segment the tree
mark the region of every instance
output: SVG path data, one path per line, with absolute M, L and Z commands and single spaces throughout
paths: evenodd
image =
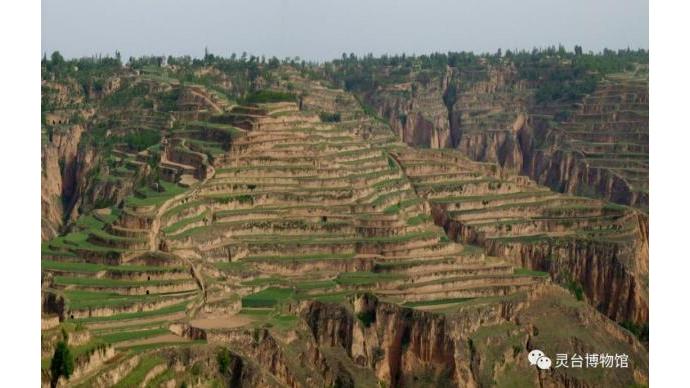
M 451 82 L 443 96 L 443 100 L 445 105 L 446 105 L 450 110 L 457 100 L 457 91 L 456 87 L 457 87 L 455 83 Z
M 217 360 L 220 374 L 225 374 L 227 371 L 231 361 L 231 354 L 229 350 L 225 348 L 221 348 L 217 354 Z
M 65 341 L 60 341 L 57 345 L 50 365 L 52 382 L 51 380 L 51 386 L 55 387 L 60 377 L 63 376 L 68 380 L 74 369 L 74 359 Z
M 273 57 L 269 59 L 268 64 L 269 69 L 275 69 L 279 67 L 280 65 L 280 61 L 277 57 L 273 56 Z
M 558 52 L 559 57 L 565 57 L 567 53 L 564 46 L 560 44 L 559 43 Z
M 64 59 L 60 52 L 58 51 L 54 51 L 51 56 L 51 61 L 53 65 L 61 65 L 63 62 L 64 64 Z
M 581 56 L 582 54 L 582 47 L 578 45 L 575 45 L 574 49 L 575 53 L 577 56 Z
M 60 72 L 64 66 L 65 61 L 63 57 L 60 53 L 59 51 L 54 51 L 51 56 L 50 66 L 47 68 L 50 70 Z

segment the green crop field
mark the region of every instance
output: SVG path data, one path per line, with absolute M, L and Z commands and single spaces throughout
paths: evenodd
M 272 307 L 279 303 L 287 300 L 293 297 L 294 291 L 290 288 L 285 288 L 269 287 L 269 288 L 242 298 L 242 306 L 251 308 L 264 307 Z
M 164 328 L 158 328 L 160 329 L 142 330 L 122 332 L 107 334 L 102 335 L 101 338 L 105 341 L 109 343 L 114 343 L 131 340 L 147 338 L 157 336 L 162 334 L 169 333 L 168 329 Z

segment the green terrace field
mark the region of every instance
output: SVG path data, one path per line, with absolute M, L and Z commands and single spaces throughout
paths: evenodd
M 172 183 L 162 181 L 158 183 L 162 186 L 162 191 L 156 191 L 149 187 L 137 190 L 134 196 L 127 197 L 126 205 L 131 206 L 136 206 L 140 207 L 153 205 L 158 206 L 163 204 L 167 200 L 184 192 L 186 188 L 184 188 Z
M 143 311 L 127 313 L 120 313 L 108 316 L 96 317 L 78 318 L 73 321 L 86 324 L 94 323 L 111 322 L 117 322 L 126 321 L 131 323 L 150 318 L 164 318 L 175 313 L 184 313 L 189 303 L 185 301 L 185 302 L 162 307 L 156 310 Z M 88 307 L 100 306 L 98 302 L 92 299 L 91 302 L 92 306 Z M 110 297 L 102 294 L 94 298 Z M 83 297 L 83 294 L 77 294 L 78 297 Z M 152 296 L 149 300 L 156 300 Z M 137 301 L 146 300 L 139 298 Z M 105 307 L 111 307 L 107 303 Z M 116 304 L 121 301 L 116 300 Z M 85 303 L 88 304 L 88 298 Z M 129 299 L 131 303 L 133 300 Z
M 269 287 L 259 292 L 248 296 L 242 299 L 242 306 L 249 308 L 272 307 L 281 302 L 291 298 L 295 295 L 292 289 Z

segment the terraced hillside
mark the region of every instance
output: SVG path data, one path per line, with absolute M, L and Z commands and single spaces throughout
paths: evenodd
M 400 141 L 388 124 L 361 106 L 356 97 L 292 65 L 283 65 L 273 70 L 274 89 L 255 92 L 230 103 L 189 86 L 178 95 L 181 109 L 165 113 L 171 122 L 160 126 L 160 141 L 138 152 L 116 146 L 112 154 L 115 176 L 140 176 L 131 193 L 118 203 L 79 215 L 71 229 L 44 243 L 42 254 L 42 384 L 51 385 L 50 356 L 62 340 L 75 356 L 75 370 L 70 379 L 57 379 L 61 386 L 363 386 L 582 386 L 647 384 L 647 351 L 640 339 L 614 321 L 636 328 L 647 322 L 645 217 L 633 208 L 560 194 L 487 163 L 472 162 L 456 150 L 417 150 Z M 548 353 L 618 352 L 630 355 L 630 368 L 589 370 L 559 369 L 540 371 L 527 363 L 527 354 L 536 347 Z M 132 74 L 134 78 L 177 85 L 171 72 Z
M 214 89 L 196 83 L 199 79 L 192 77 L 192 81 L 182 81 L 180 74 L 170 74 L 164 69 L 146 67 L 140 70 L 124 69 L 119 65 L 105 74 L 85 72 L 62 74 L 67 70 L 53 71 L 46 76 L 51 82 L 44 80 L 44 96 L 42 130 L 42 240 L 47 240 L 67 231 L 80 214 L 121 203 L 144 180 L 152 180 L 158 173 L 162 137 L 186 138 L 185 148 L 204 154 L 209 158 L 226 152 L 234 128 L 206 121 L 209 116 L 228 110 L 233 104 L 226 96 Z M 175 174 L 174 160 L 168 160 L 168 166 L 160 166 L 163 174 Z M 97 92 L 92 90 L 97 83 L 101 89 Z M 166 155 L 168 159 L 178 157 Z
M 395 154 L 418 194 L 429 201 L 436 223 L 443 226 L 449 236 L 457 241 L 482 245 L 488 254 L 510 258 L 515 264 L 551 273 L 552 277 L 572 288 L 581 288 L 592 304 L 614 320 L 635 322 L 641 324 L 648 320 L 647 283 L 647 217 L 642 213 L 627 207 L 588 198 L 562 195 L 540 186 L 522 176 L 500 176 L 485 165 L 470 162 L 457 152 L 429 150 L 412 152 L 405 148 Z
M 508 56 L 476 56 L 470 53 L 452 53 L 418 57 L 362 58 L 351 57 L 335 61 L 336 71 L 326 72 L 331 79 L 354 92 L 385 120 L 406 143 L 420 148 L 456 148 L 473 160 L 496 163 L 507 170 L 529 176 L 538 182 L 560 192 L 600 198 L 646 210 L 648 206 L 648 52 L 624 50 L 599 55 L 580 55 L 552 50 L 512 53 Z
M 572 109 L 567 120 L 546 130 L 542 130 L 528 136 L 531 142 L 542 142 L 526 161 L 524 169 L 539 182 L 553 186 L 564 192 L 591 195 L 600 193 L 607 199 L 614 202 L 634 205 L 646 210 L 649 202 L 648 185 L 649 157 L 648 78 L 629 74 L 611 75 L 590 95 Z M 535 127 L 545 127 L 544 117 L 538 116 L 535 120 Z M 545 137 L 546 142 L 536 140 Z

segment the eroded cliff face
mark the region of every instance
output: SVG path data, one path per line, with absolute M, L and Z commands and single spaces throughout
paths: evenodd
M 455 147 L 459 138 L 459 117 L 455 117 L 449 110 L 444 97 L 448 95 L 451 88 L 453 96 L 457 87 L 454 80 L 457 76 L 450 67 L 442 78 L 429 78 L 422 81 L 414 81 L 402 84 L 397 84 L 381 91 L 376 91 L 365 96 L 365 103 L 374 107 L 379 115 L 387 120 L 390 125 L 403 141 L 411 145 L 434 148 Z
M 527 115 L 517 115 L 510 129 L 492 130 L 464 134 L 457 148 L 474 160 L 499 164 L 502 168 L 529 176 L 539 183 L 560 192 L 591 197 L 600 197 L 612 202 L 639 207 L 646 209 L 649 201 L 648 191 L 636 189 L 622 176 L 611 169 L 591 162 L 583 151 L 574 149 L 569 144 L 571 140 L 563 129 L 553 127 L 541 118 Z M 636 167 L 634 163 L 629 166 L 623 165 L 618 167 L 625 168 Z
M 584 238 L 555 239 L 532 241 L 528 239 L 519 240 L 485 239 L 481 233 L 477 233 L 472 227 L 451 219 L 443 206 L 434 206 L 432 212 L 435 222 L 443 227 L 451 238 L 461 242 L 482 245 L 488 255 L 512 259 L 516 266 L 548 272 L 555 281 L 565 284 L 573 281 L 582 286 L 588 301 L 600 311 L 615 321 L 642 324 L 648 322 L 649 307 L 648 302 L 648 217 L 639 211 L 634 213 L 636 228 L 632 233 L 631 241 L 623 243 L 607 243 L 588 240 Z
M 522 160 L 514 133 L 526 124 L 527 82 L 518 79 L 516 69 L 509 65 L 488 66 L 480 70 L 461 70 L 449 67 L 441 77 L 419 75 L 408 83 L 394 84 L 366 94 L 365 102 L 376 110 L 379 115 L 386 119 L 403 141 L 411 145 L 433 148 L 459 148 L 477 160 L 496 161 L 509 168 L 520 168 Z
M 648 365 L 646 349 L 635 337 L 584 302 L 578 301 L 565 290 L 552 284 L 545 283 L 529 291 L 502 297 L 469 300 L 451 307 L 437 306 L 430 309 L 413 309 L 385 302 L 370 294 L 359 294 L 342 303 L 327 303 L 315 301 L 296 302 L 283 307 L 283 313 L 297 315 L 297 322 L 288 329 L 269 326 L 226 329 L 205 329 L 180 327 L 182 335 L 190 339 L 207 339 L 209 347 L 170 350 L 166 356 L 171 367 L 181 371 L 202 363 L 201 372 L 194 377 L 201 383 L 218 377 L 217 353 L 227 351 L 228 368 L 221 378 L 231 386 L 277 386 L 300 387 L 328 386 L 351 387 L 489 387 L 493 386 L 600 387 L 603 381 L 609 386 L 627 386 L 647 383 Z M 558 368 L 543 371 L 529 365 L 527 354 L 534 349 L 540 349 L 553 359 L 560 353 L 576 354 L 597 353 L 626 354 L 629 358 L 628 368 L 601 368 L 597 370 Z
M 469 303 L 453 312 L 437 313 L 410 309 L 382 302 L 369 294 L 354 298 L 351 309 L 346 306 L 316 302 L 305 302 L 297 307 L 304 327 L 310 332 L 316 347 L 310 347 L 310 354 L 324 353 L 329 348 L 341 348 L 355 365 L 373 370 L 378 380 L 388 383 L 392 387 L 415 386 L 452 386 L 475 387 L 493 386 L 497 382 L 526 382 L 543 386 L 598 386 L 590 376 L 575 371 L 560 369 L 544 372 L 528 365 L 526 356 L 533 347 L 545 350 L 548 354 L 590 351 L 607 347 L 614 350 L 625 350 L 631 358 L 633 366 L 626 370 L 605 370 L 608 381 L 623 384 L 642 383 L 646 381 L 647 362 L 644 347 L 629 333 L 623 330 L 584 303 L 577 302 L 563 290 L 551 285 L 545 285 L 528 295 L 515 296 L 492 303 Z M 596 333 L 593 338 L 579 338 L 575 331 L 570 332 L 566 329 L 580 330 L 586 327 Z
M 451 337 L 450 329 L 446 317 L 380 303 L 373 297 L 365 296 L 354 301 L 354 312 L 348 311 L 345 307 L 315 303 L 311 303 L 303 307 L 301 314 L 316 342 L 321 346 L 334 346 L 343 348 L 356 365 L 372 368 L 379 380 L 389 382 L 391 386 L 413 385 L 421 375 L 430 382 L 442 385 L 459 379 L 455 358 L 456 344 Z M 465 370 L 465 375 L 462 379 L 471 378 Z
M 528 110 L 532 103 L 527 81 L 519 79 L 516 69 L 510 65 L 488 65 L 480 70 L 461 70 L 449 67 L 442 77 L 418 77 L 406 83 L 384 87 L 366 95 L 365 102 L 374 108 L 381 117 L 385 118 L 394 130 L 406 144 L 428 148 L 457 148 L 474 160 L 497 163 L 505 169 L 515 172 L 522 171 L 524 160 L 522 145 L 518 137 L 519 133 L 528 127 Z
M 325 386 L 324 381 L 327 371 L 319 369 L 319 361 L 321 361 L 321 354 L 308 342 L 300 344 L 300 353 L 296 354 L 288 349 L 289 344 L 278 340 L 269 330 L 257 328 L 251 329 L 242 328 L 229 330 L 197 330 L 196 335 L 203 335 L 209 343 L 230 348 L 233 366 L 230 376 L 230 381 L 252 381 L 254 385 L 248 386 L 273 386 L 272 381 L 282 386 L 294 387 Z
M 79 125 L 72 125 L 63 131 L 54 131 L 48 143 L 42 146 L 41 196 L 42 231 L 41 236 L 43 240 L 55 237 L 64 223 L 65 218 L 70 209 L 70 203 L 78 184 L 78 157 L 79 143 L 85 127 Z
M 95 208 L 118 204 L 133 191 L 136 181 L 150 172 L 150 168 L 145 166 L 132 176 L 119 179 L 108 179 L 115 176 L 112 169 L 99 151 L 93 145 L 81 140 L 86 130 L 83 125 L 69 125 L 65 131 L 54 130 L 51 141 L 42 146 L 41 197 L 41 239 L 45 241 L 55 237 L 82 214 Z
M 118 179 L 102 179 L 116 176 L 113 170 L 95 148 L 85 146 L 78 156 L 77 180 L 78 184 L 77 189 L 72 198 L 70 220 L 76 220 L 79 214 L 83 214 L 93 209 L 110 205 L 120 204 L 126 197 L 132 193 L 137 182 L 143 177 L 150 173 L 149 165 L 141 168 L 132 176 Z
M 192 386 L 207 386 L 211 380 L 216 384 L 222 383 L 222 386 L 237 387 L 273 387 L 282 386 L 273 375 L 269 373 L 253 360 L 247 358 L 237 352 L 229 351 L 221 345 L 220 347 L 204 347 L 170 348 L 163 352 L 164 358 L 168 360 L 165 364 L 160 364 L 163 369 L 171 369 L 178 372 L 189 371 L 192 366 L 196 371 L 186 383 Z M 218 352 L 227 350 L 227 370 L 219 376 Z M 174 379 L 166 381 L 163 386 L 177 386 L 181 383 Z M 144 381 L 149 381 L 161 372 L 152 370 Z M 148 385 L 144 383 L 142 387 Z
M 470 158 L 477 161 L 494 162 L 505 169 L 518 172 L 523 164 L 523 154 L 518 140 L 515 135 L 515 132 L 510 130 L 496 130 L 494 131 L 474 132 L 464 134 L 460 140 L 457 148 Z M 523 115 L 516 117 L 516 124 L 524 126 L 526 121 Z
M 621 176 L 616 174 L 613 170 L 592 164 L 587 161 L 585 153 L 567 146 L 567 136 L 562 129 L 551 127 L 541 119 L 534 119 L 531 126 L 523 128 L 518 134 L 519 151 L 523 156 L 522 173 L 531 177 L 541 184 L 561 192 L 577 195 L 594 196 L 602 197 L 612 202 L 646 208 L 649 202 L 649 193 L 636 190 Z
M 459 79 L 457 97 L 450 109 L 454 115 L 459 116 L 458 123 L 459 140 L 455 147 L 462 151 L 471 158 L 478 161 L 495 162 L 504 168 L 518 172 L 523 160 L 515 134 L 526 126 L 528 117 L 527 111 L 531 101 L 527 81 L 520 79 L 516 69 L 513 65 L 487 66 L 483 76 L 477 79 L 478 75 L 467 74 Z

